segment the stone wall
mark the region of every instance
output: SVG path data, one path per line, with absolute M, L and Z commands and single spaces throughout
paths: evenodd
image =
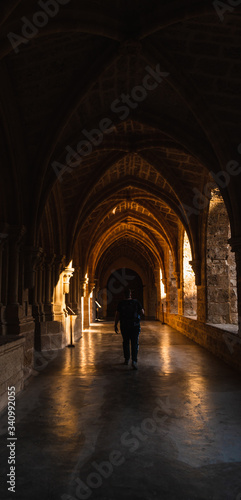
M 170 313 L 175 315 L 178 311 L 178 296 L 177 285 L 175 277 L 173 274 L 174 270 L 173 261 L 172 256 L 170 250 L 169 253 L 169 284 L 170 288 L 169 293 L 170 309 Z
M 192 255 L 189 241 L 186 231 L 184 235 L 183 248 L 183 288 L 184 310 L 184 316 L 196 316 L 197 312 L 197 289 L 195 285 L 195 276 L 192 268 L 189 263 L 192 259 Z
M 231 251 L 231 248 L 229 244 L 228 247 L 228 252 L 227 261 L 229 268 L 229 292 L 230 314 L 230 323 L 233 324 L 238 325 L 238 309 L 237 302 L 238 304 L 237 287 L 237 273 L 235 257 L 235 253 Z M 228 238 L 231 238 L 231 235 L 230 226 L 229 224 Z
M 165 322 L 211 352 L 216 356 L 220 358 L 227 363 L 241 371 L 241 337 L 236 333 L 231 332 L 228 330 L 221 329 L 214 326 L 199 322 L 199 321 L 177 315 L 165 315 Z
M 7 404 L 8 392 L 8 387 L 15 386 L 16 394 L 22 390 L 24 385 L 24 357 L 25 337 L 8 337 L 7 339 L 4 337 L 0 339 L 0 412 L 5 408 Z
M 213 324 L 228 324 L 230 323 L 237 324 L 237 287 L 235 258 L 228 244 L 228 240 L 230 236 L 230 230 L 228 214 L 222 197 L 217 187 L 212 191 L 209 210 L 207 229 L 206 269 L 207 275 L 207 299 L 208 321 Z

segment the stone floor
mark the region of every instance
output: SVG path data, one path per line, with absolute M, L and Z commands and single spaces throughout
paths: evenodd
M 241 500 L 241 375 L 180 333 L 165 325 L 155 322 L 143 322 L 140 344 L 138 372 L 123 364 L 121 338 L 112 332 L 112 323 L 96 323 L 85 333 L 74 349 L 66 348 L 48 359 L 39 359 L 39 370 L 22 393 L 17 398 L 16 441 L 16 468 L 17 472 L 16 493 L 9 493 L 6 486 L 7 462 L 7 421 L 6 412 L 1 414 L 0 423 L 1 447 L 1 498 L 21 500 L 68 500 L 83 499 L 118 500 L 122 499 L 143 500 L 215 500 Z

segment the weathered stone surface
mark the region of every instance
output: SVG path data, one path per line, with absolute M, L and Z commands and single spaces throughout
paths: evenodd
M 7 402 L 7 387 L 15 386 L 16 394 L 23 389 L 24 381 L 24 350 L 25 338 L 17 338 L 14 340 L 0 345 L 0 411 L 6 406 Z
M 229 329 L 223 329 L 208 325 L 204 323 L 177 315 L 166 315 L 165 318 L 166 323 L 181 332 L 185 335 L 204 347 L 218 357 L 224 360 L 225 362 L 241 371 L 241 337 L 236 334 L 230 332 Z

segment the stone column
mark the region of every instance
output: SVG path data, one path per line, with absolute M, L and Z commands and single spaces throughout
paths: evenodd
M 7 238 L 7 234 L 3 233 L 1 234 L 0 235 L 0 335 L 6 334 L 6 328 L 4 324 L 3 323 L 4 309 L 5 309 L 4 305 L 6 305 L 7 291 L 7 284 L 8 266 L 7 264 L 8 262 L 7 258 L 6 261 L 3 266 L 3 252 L 6 247 Z M 5 256 L 7 257 L 6 253 Z
M 200 258 L 189 262 L 190 266 L 191 265 L 195 275 L 195 283 L 197 287 L 197 320 L 204 323 L 206 322 L 206 286 L 202 284 L 201 262 Z
M 16 227 L 14 226 L 9 228 L 8 249 L 8 277 L 7 275 L 8 283 L 7 303 L 6 312 L 6 322 L 7 334 L 19 334 L 20 330 L 19 311 L 19 299 L 18 295 L 19 289 L 19 256 L 20 246 L 21 240 L 25 232 L 25 227 Z
M 51 321 L 52 319 L 52 288 L 52 276 L 53 266 L 55 255 L 53 254 L 51 255 L 46 256 L 45 263 L 45 294 L 44 309 L 45 317 L 46 321 Z
M 184 295 L 183 286 L 183 282 L 181 279 L 180 284 L 180 288 L 178 290 L 178 314 L 182 316 L 184 315 Z
M 9 284 L 8 289 L 8 304 L 18 304 L 18 290 L 19 268 L 19 244 L 22 235 L 20 231 L 11 230 L 9 236 L 9 267 L 8 280 Z
M 44 296 L 44 292 L 43 287 L 44 289 L 44 267 L 45 255 L 42 251 L 36 265 L 37 274 L 36 291 L 36 302 L 40 321 L 43 321 L 43 310 Z
M 3 250 L 5 243 L 6 240 L 0 237 L 0 305 L 2 305 L 2 272 L 3 268 L 2 263 L 2 258 Z
M 43 249 L 39 247 L 27 246 L 26 246 L 24 250 L 25 256 L 25 265 L 24 263 L 25 271 L 24 275 L 25 281 L 25 288 L 32 289 L 36 284 L 36 273 L 37 267 L 39 264 L 41 260 L 43 252 Z
M 168 280 L 165 276 L 163 279 L 162 277 L 162 281 L 164 288 L 164 293 L 167 295 L 164 297 L 162 297 L 162 301 L 164 313 L 169 314 L 170 309 L 169 298 L 169 291 Z
M 94 280 L 89 282 L 89 292 L 90 296 L 89 305 L 89 321 L 90 323 L 96 320 L 93 314 L 93 306 L 94 300 L 93 296 L 95 285 L 95 284 Z M 92 294 L 92 298 L 91 296 Z
M 203 305 L 203 292 L 204 294 L 203 289 L 201 281 L 201 260 L 199 259 L 195 259 L 191 261 L 188 261 L 192 268 L 195 275 L 195 284 L 197 288 L 197 320 L 199 320 L 203 322 L 205 322 L 206 316 L 205 312 L 206 310 L 205 305 L 205 301 Z
M 228 242 L 231 246 L 232 250 L 232 252 L 235 252 L 236 267 L 237 275 L 237 292 L 238 302 L 237 306 L 238 312 L 238 333 L 240 337 L 241 335 L 241 237 L 233 237 L 228 240 Z
M 2 245 L 2 264 L 1 273 L 2 277 L 1 290 L 1 301 L 5 307 L 7 305 L 8 289 L 8 273 L 9 261 L 8 248 L 8 244 L 7 239 Z
M 64 317 L 63 308 L 63 286 L 61 277 L 61 273 L 63 269 L 64 261 L 64 256 L 62 255 L 56 255 L 54 259 L 53 278 L 53 306 L 54 320 L 58 321 L 62 321 Z
M 75 268 L 75 272 L 76 280 L 75 278 L 76 290 L 76 308 L 77 314 L 80 314 L 81 310 L 81 302 L 80 285 L 80 266 L 76 266 Z
M 82 320 L 83 329 L 88 329 L 89 327 L 89 302 L 88 283 L 86 279 L 87 278 L 82 278 L 80 282 L 81 297 L 83 297 L 82 302 L 83 302 L 82 315 L 83 315 Z
M 54 259 L 54 287 L 57 285 L 59 278 L 64 266 L 64 256 L 62 255 L 56 255 Z

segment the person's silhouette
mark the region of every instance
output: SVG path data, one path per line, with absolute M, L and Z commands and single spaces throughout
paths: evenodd
M 128 365 L 130 357 L 130 341 L 131 343 L 131 347 L 132 365 L 134 369 L 137 369 L 137 355 L 139 347 L 140 321 L 141 313 L 144 314 L 144 310 L 142 306 L 138 300 L 132 298 L 132 293 L 130 289 L 126 287 L 124 294 L 125 299 L 119 302 L 116 312 L 115 319 L 115 331 L 118 335 L 119 332 L 118 327 L 118 323 L 120 320 L 120 326 L 121 332 L 123 339 L 123 349 L 125 361 L 124 363 Z

